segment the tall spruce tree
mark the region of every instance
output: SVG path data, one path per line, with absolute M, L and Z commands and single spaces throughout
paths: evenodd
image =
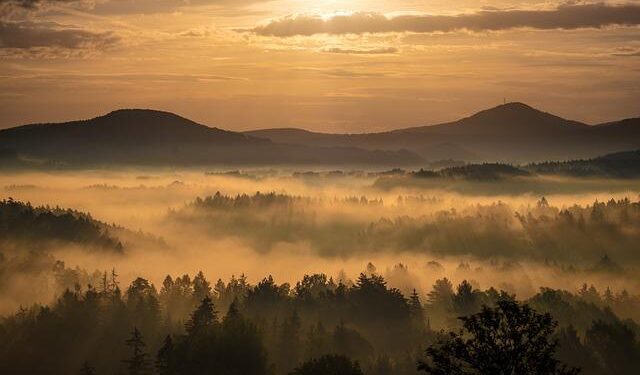
M 127 365 L 127 373 L 130 375 L 143 375 L 152 374 L 147 354 L 145 350 L 146 345 L 140 332 L 136 327 L 131 333 L 131 337 L 126 340 L 126 344 L 131 350 L 131 355 L 132 356 L 122 361 Z

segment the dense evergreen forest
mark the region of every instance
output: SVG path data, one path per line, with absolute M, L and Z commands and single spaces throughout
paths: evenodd
M 630 151 L 614 153 L 591 159 L 581 160 L 574 160 L 563 162 L 552 162 L 534 163 L 527 166 L 527 169 L 540 174 L 552 174 L 579 177 L 596 177 L 619 178 L 635 178 L 640 177 L 640 149 L 634 151 Z
M 436 170 L 429 170 L 421 169 L 410 174 L 413 178 L 459 178 L 482 181 L 494 181 L 510 177 L 519 177 L 532 175 L 528 171 L 508 164 L 494 163 L 484 163 L 482 164 L 470 164 L 459 166 L 447 167 Z
M 87 245 L 111 251 L 123 252 L 123 244 L 117 237 L 111 234 L 109 230 L 117 230 L 116 226 L 111 226 L 94 219 L 88 214 L 69 209 L 62 209 L 58 207 L 35 207 L 30 204 L 17 201 L 10 198 L 0 201 L 0 247 L 4 243 L 17 241 L 30 243 L 30 245 L 43 244 L 54 241 Z
M 149 256 L 151 247 L 136 249 L 122 240 L 125 229 L 103 223 L 75 210 L 35 206 L 10 199 L 0 202 L 0 298 L 17 293 L 30 302 L 0 317 L 0 373 L 13 375 L 122 374 L 324 375 L 495 374 L 498 368 L 516 374 L 636 374 L 640 368 L 640 296 L 612 281 L 637 277 L 639 261 L 636 246 L 640 238 L 640 202 L 624 198 L 592 203 L 555 206 L 544 197 L 534 204 L 485 203 L 445 209 L 438 197 L 402 195 L 392 202 L 364 196 L 335 198 L 269 193 L 226 195 L 217 193 L 170 210 L 161 219 L 184 238 L 196 233 L 216 239 L 236 237 L 253 245 L 252 249 L 267 254 L 277 243 L 308 244 L 322 259 L 357 254 L 438 254 L 470 259 L 481 267 L 461 261 L 456 272 L 467 279 L 453 284 L 437 260 L 414 270 L 434 273 L 434 285 L 412 285 L 426 292 L 394 288 L 389 275 L 408 275 L 407 267 L 400 263 L 383 275 L 371 262 L 354 281 L 343 272 L 334 278 L 325 274 L 307 274 L 295 283 L 280 283 L 270 276 L 251 284 L 244 275 L 224 280 L 204 275 L 167 275 L 160 284 L 141 277 L 122 283 L 116 271 L 88 271 L 79 267 L 70 268 L 49 249 L 73 244 L 100 256 L 115 255 L 124 259 L 135 250 Z M 484 290 L 471 278 L 479 272 L 524 274 L 523 262 L 533 262 L 552 274 L 586 281 L 580 289 L 571 291 L 543 287 L 525 296 L 516 294 L 505 282 Z M 32 304 L 32 297 L 44 289 L 56 296 L 50 303 Z M 610 287 L 599 290 L 590 284 L 599 277 L 613 282 Z
M 181 209 L 170 212 L 168 219 L 184 231 L 195 227 L 213 238 L 224 236 L 236 236 L 262 251 L 267 251 L 276 244 L 284 242 L 305 242 L 321 255 L 352 255 L 357 253 L 392 252 L 434 253 L 445 255 L 472 255 L 481 259 L 492 259 L 496 257 L 519 260 L 525 259 L 570 265 L 587 269 L 622 272 L 623 268 L 608 269 L 596 263 L 605 255 L 628 265 L 640 264 L 639 254 L 634 250 L 640 239 L 640 201 L 627 199 L 610 200 L 586 205 L 554 206 L 543 197 L 535 205 L 515 206 L 502 202 L 475 205 L 453 209 L 441 208 L 438 198 L 419 196 L 399 196 L 395 202 L 384 202 L 379 198 L 356 197 L 324 200 L 276 193 L 229 196 L 217 193 L 204 199 L 198 198 Z
M 139 277 L 127 286 L 120 286 L 116 272 L 103 274 L 94 284 L 66 291 L 51 305 L 26 307 L 3 319 L 0 328 L 0 372 L 4 374 L 252 374 L 321 374 L 323 369 L 342 369 L 334 374 L 415 374 L 418 368 L 434 374 L 455 373 L 489 374 L 491 366 L 513 366 L 527 374 L 554 374 L 575 373 L 577 367 L 584 374 L 636 374 L 640 364 L 640 327 L 634 321 L 619 319 L 611 308 L 638 309 L 638 298 L 625 293 L 601 292 L 586 286 L 576 294 L 558 290 L 544 289 L 526 301 L 516 302 L 514 296 L 493 289 L 479 290 L 466 281 L 454 286 L 446 278 L 438 280 L 428 294 L 405 296 L 374 272 L 364 272 L 355 280 L 334 280 L 322 274 L 307 275 L 294 285 L 278 284 L 269 276 L 253 286 L 242 276 L 212 283 L 200 272 L 195 276 L 166 277 L 159 289 L 147 280 Z M 488 345 L 486 335 L 506 335 L 523 348 L 519 349 Z M 484 348 L 492 359 L 473 360 L 473 348 Z M 462 372 L 471 363 L 479 372 Z M 461 372 L 446 372 L 455 365 Z
M 588 178 L 634 179 L 640 177 L 640 150 L 613 153 L 589 159 L 584 159 L 560 161 L 549 161 L 519 165 L 496 162 L 470 163 L 450 161 L 445 161 L 433 163 L 428 167 L 413 171 L 408 171 L 397 169 L 377 174 L 381 180 L 377 185 L 382 186 L 390 181 L 400 182 L 405 177 L 420 179 L 441 180 L 445 179 L 464 180 L 482 182 L 496 182 L 521 177 L 528 177 L 532 179 L 536 177 L 556 176 Z

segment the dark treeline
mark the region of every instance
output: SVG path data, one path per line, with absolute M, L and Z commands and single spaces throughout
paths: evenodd
M 471 164 L 460 166 L 447 167 L 437 170 L 429 170 L 421 169 L 410 174 L 412 177 L 421 178 L 462 178 L 471 180 L 486 181 L 495 181 L 507 177 L 530 176 L 529 172 L 525 170 L 508 164 L 494 163 L 485 163 L 481 164 Z
M 576 177 L 590 177 L 630 179 L 640 177 L 640 150 L 613 153 L 593 158 L 559 161 L 549 161 L 525 164 L 510 164 L 499 162 L 467 163 L 463 161 L 449 160 L 444 160 L 429 162 L 426 167 L 413 171 L 396 168 L 380 172 L 367 172 L 359 170 L 343 170 L 294 172 L 291 177 L 309 179 L 348 177 L 399 177 L 406 176 L 418 178 L 440 178 L 463 179 L 475 181 L 497 181 L 513 177 L 521 177 L 541 175 L 552 175 Z M 258 176 L 237 171 L 215 173 L 209 172 L 208 175 L 214 175 L 251 178 L 257 178 Z
M 455 287 L 446 279 L 438 280 L 428 294 L 404 296 L 399 290 L 388 287 L 382 276 L 369 272 L 361 274 L 354 282 L 343 280 L 336 281 L 322 274 L 307 275 L 294 285 L 276 283 L 270 276 L 253 286 L 243 276 L 211 284 L 201 272 L 195 276 L 166 277 L 159 289 L 143 278 L 136 279 L 128 287 L 120 287 L 116 273 L 103 275 L 97 284 L 64 292 L 52 305 L 28 307 L 2 319 L 0 327 L 0 374 L 252 374 L 321 374 L 339 368 L 338 374 L 402 375 L 416 373 L 418 361 L 424 370 L 461 353 L 449 351 L 456 345 L 467 345 L 462 338 L 476 334 L 476 344 L 482 344 L 482 331 L 491 330 L 491 323 L 504 319 L 507 328 L 500 324 L 495 333 L 508 334 L 512 328 L 522 335 L 531 330 L 539 342 L 530 346 L 531 354 L 538 346 L 547 353 L 538 365 L 556 367 L 561 363 L 580 368 L 584 374 L 635 374 L 639 368 L 640 344 L 637 338 L 640 328 L 634 321 L 619 319 L 608 304 L 633 304 L 628 295 L 599 292 L 586 286 L 576 294 L 545 288 L 518 307 L 513 296 L 492 288 L 482 291 L 465 281 Z M 456 330 L 463 328 L 469 332 L 463 336 L 441 333 L 442 328 Z M 553 371 L 528 373 L 562 373 Z M 460 316 L 472 317 L 461 321 Z
M 581 160 L 574 160 L 562 162 L 552 162 L 534 163 L 526 166 L 527 169 L 533 172 L 541 174 L 548 174 L 563 175 L 577 177 L 597 177 L 620 178 L 635 178 L 640 177 L 640 150 L 615 153 L 591 159 Z
M 117 237 L 110 234 L 110 229 L 118 229 L 94 219 L 88 214 L 73 210 L 41 206 L 36 208 L 29 203 L 23 203 L 10 198 L 0 201 L 0 242 L 17 241 L 35 242 L 60 241 L 102 248 L 119 252 L 123 252 L 123 245 Z
M 110 225 L 92 218 L 90 214 L 57 207 L 40 206 L 36 207 L 28 203 L 23 203 L 9 198 L 0 202 L 0 309 L 7 311 L 8 306 L 15 306 L 19 303 L 30 303 L 35 300 L 49 300 L 53 294 L 59 294 L 67 288 L 72 289 L 100 279 L 101 272 L 88 272 L 84 269 L 67 267 L 59 254 L 53 255 L 55 251 L 63 251 L 74 249 L 108 255 L 123 256 L 131 249 L 144 247 L 158 249 L 166 248 L 164 241 L 142 232 L 134 232 L 115 225 Z M 29 289 L 28 285 L 39 285 Z
M 344 214 L 341 208 L 350 208 L 350 202 L 364 208 L 382 206 L 382 200 L 364 197 L 322 202 L 306 198 L 279 194 L 265 194 L 226 196 L 219 193 L 203 199 L 199 198 L 183 209 L 171 212 L 169 217 L 173 222 L 190 229 L 195 227 L 216 238 L 223 236 L 235 236 L 249 242 L 256 249 L 266 251 L 279 242 L 305 242 L 321 255 L 352 255 L 357 252 L 388 251 L 402 251 L 451 255 L 472 255 L 481 259 L 500 257 L 511 259 L 559 262 L 590 269 L 605 253 L 616 261 L 629 265 L 640 265 L 636 245 L 640 240 L 640 202 L 624 199 L 593 203 L 589 205 L 553 206 L 544 197 L 535 205 L 515 208 L 505 203 L 479 204 L 458 209 L 436 210 L 429 207 L 436 201 L 399 196 L 392 208 L 401 209 L 406 206 L 414 211 L 417 205 L 424 206 L 424 214 L 385 217 L 385 210 L 375 211 L 383 217 L 363 219 Z
M 549 161 L 517 166 L 501 163 L 468 164 L 455 166 L 447 166 L 440 168 L 434 167 L 407 173 L 397 173 L 393 175 L 406 175 L 417 178 L 455 178 L 480 181 L 495 181 L 512 177 L 543 175 L 555 175 L 577 177 L 619 178 L 626 179 L 640 177 L 640 150 L 634 150 L 609 154 L 591 159 L 586 159 L 563 161 Z
M 384 202 L 380 199 L 369 199 L 364 196 L 354 196 L 343 198 L 335 198 L 327 202 L 317 198 L 291 195 L 271 192 L 267 193 L 256 192 L 254 195 L 244 194 L 239 194 L 233 197 L 216 192 L 214 195 L 205 197 L 204 199 L 199 197 L 187 205 L 187 208 L 202 209 L 250 209 L 252 210 L 273 207 L 283 207 L 287 208 L 295 205 L 301 208 L 308 205 L 325 203 L 334 204 L 351 204 L 374 205 L 379 205 Z
M 489 259 L 499 257 L 521 260 L 544 260 L 556 262 L 569 262 L 582 261 L 582 266 L 590 268 L 604 254 L 608 254 L 618 261 L 624 261 L 627 265 L 638 264 L 637 253 L 633 251 L 640 235 L 637 229 L 640 224 L 640 202 L 633 202 L 627 199 L 598 202 L 585 206 L 553 207 L 543 197 L 536 205 L 517 209 L 501 202 L 460 210 L 440 211 L 420 217 L 401 217 L 394 219 L 383 218 L 367 227 L 362 233 L 360 240 L 365 240 L 368 249 L 390 249 L 431 252 L 446 255 L 459 255 L 472 254 L 479 258 Z M 593 270 L 608 271 L 606 267 L 593 268 Z M 615 268 L 616 273 L 622 268 Z

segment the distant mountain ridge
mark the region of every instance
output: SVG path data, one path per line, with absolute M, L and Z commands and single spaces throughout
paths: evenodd
M 198 143 L 212 140 L 220 142 L 239 141 L 252 141 L 258 143 L 268 143 L 268 141 L 233 132 L 205 126 L 169 112 L 144 109 L 120 109 L 92 119 L 74 121 L 63 123 L 48 123 L 24 125 L 0 131 L 2 138 L 14 136 L 18 139 L 22 136 L 39 137 L 46 138 L 51 141 L 50 137 L 65 139 L 69 137 L 99 137 L 99 141 L 138 142 L 131 137 L 143 137 L 157 141 L 173 142 L 177 136 L 184 140 Z M 32 137 L 29 141 L 33 141 Z
M 378 133 L 344 134 L 319 133 L 293 128 L 255 130 L 241 133 L 206 126 L 169 112 L 144 109 L 120 109 L 92 119 L 53 124 L 33 124 L 0 130 L 0 166 L 25 164 L 15 160 L 16 156 L 42 160 L 65 165 L 145 165 L 168 166 L 231 165 L 310 165 L 345 166 L 369 165 L 418 166 L 425 162 L 443 160 L 460 160 L 470 162 L 510 162 L 519 163 L 590 158 L 609 153 L 636 149 L 640 148 L 640 117 L 592 126 L 563 118 L 541 111 L 522 103 L 507 103 L 456 121 L 429 126 L 420 126 Z
M 541 134 L 545 136 L 551 133 L 559 133 L 585 130 L 590 126 L 576 121 L 566 120 L 562 118 L 536 109 L 520 102 L 515 102 L 502 105 L 479 112 L 469 117 L 453 122 L 435 125 L 409 128 L 397 130 L 394 132 L 407 132 L 411 133 L 420 132 L 444 134 L 475 134 L 500 136 L 513 133 L 523 135 L 532 135 Z
M 365 150 L 352 147 L 323 147 L 275 143 L 269 140 L 235 132 L 208 127 L 169 112 L 144 109 L 122 109 L 92 119 L 53 124 L 33 124 L 0 130 L 0 148 L 7 155 L 18 154 L 33 158 L 52 160 L 73 165 L 168 165 L 187 166 L 221 164 L 263 165 L 268 164 L 300 164 L 337 165 L 362 164 L 407 165 L 419 163 L 421 158 L 407 150 Z
M 549 160 L 560 160 L 593 157 L 607 153 L 640 148 L 640 118 L 628 119 L 616 122 L 592 126 L 580 122 L 569 120 L 544 112 L 522 103 L 515 102 L 502 105 L 479 112 L 473 115 L 456 121 L 434 125 L 413 127 L 378 133 L 348 134 L 336 134 L 316 133 L 294 128 L 280 129 L 268 129 L 245 132 L 245 134 L 269 139 L 275 142 L 284 141 L 303 145 L 342 146 L 350 146 L 368 149 L 382 149 L 386 150 L 405 149 L 415 152 L 427 160 L 456 159 L 471 161 L 498 161 L 525 162 Z

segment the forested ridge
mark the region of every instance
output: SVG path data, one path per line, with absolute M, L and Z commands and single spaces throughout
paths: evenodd
M 526 166 L 526 168 L 536 173 L 543 174 L 553 174 L 577 177 L 597 177 L 620 178 L 636 178 L 640 176 L 640 150 L 634 150 L 609 154 L 590 159 L 577 160 L 573 160 L 562 162 L 549 162 L 533 163 Z
M 0 202 L 0 242 L 17 241 L 24 241 L 34 243 L 44 243 L 48 241 L 59 241 L 92 246 L 118 252 L 123 252 L 123 243 L 115 236 L 109 231 L 120 228 L 93 219 L 89 214 L 70 209 L 63 209 L 58 207 L 32 206 L 29 202 L 25 203 L 8 198 Z
M 443 167 L 438 169 L 436 161 L 433 167 L 419 169 L 414 171 L 394 170 L 396 173 L 379 173 L 382 180 L 396 180 L 400 178 L 435 179 L 452 179 L 489 182 L 526 177 L 562 176 L 580 178 L 599 178 L 632 179 L 640 177 L 640 150 L 634 150 L 612 153 L 588 159 L 581 159 L 537 162 L 519 165 L 515 163 L 493 162 L 472 162 L 468 163 L 451 160 L 442 161 Z M 457 163 L 461 165 L 448 166 Z

